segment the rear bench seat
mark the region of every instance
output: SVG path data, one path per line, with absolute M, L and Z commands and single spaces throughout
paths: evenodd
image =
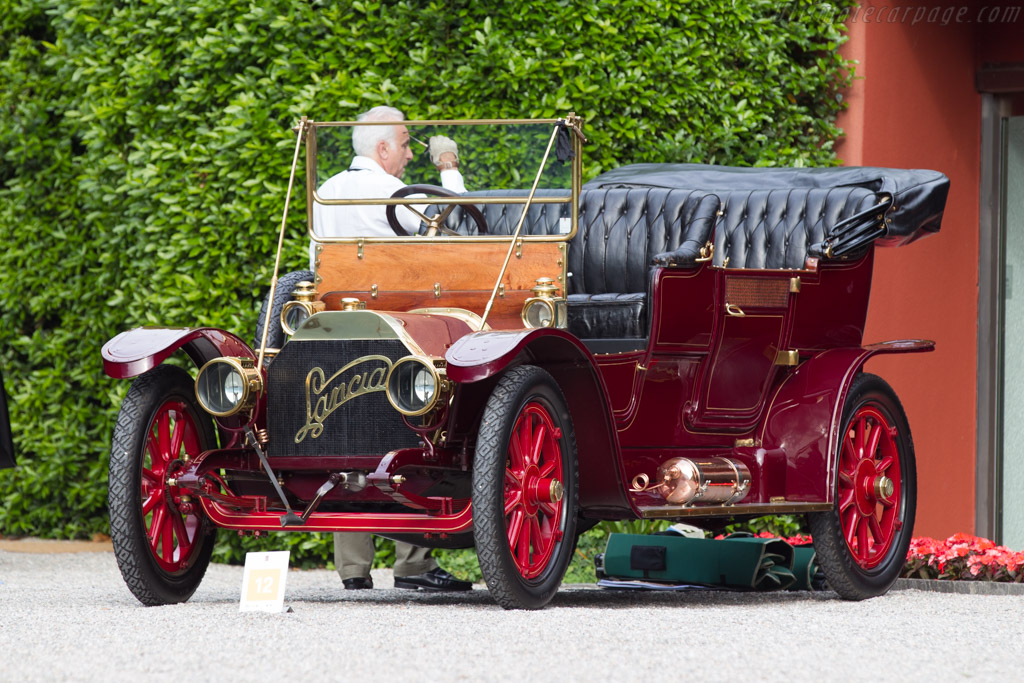
M 569 246 L 569 330 L 582 339 L 646 337 L 648 333 L 647 304 L 651 266 L 684 266 L 694 264 L 700 248 L 711 238 L 715 246 L 713 263 L 719 267 L 758 269 L 803 269 L 808 256 L 823 256 L 815 249 L 838 223 L 878 204 L 878 193 L 866 188 L 852 186 L 835 188 L 808 188 L 765 190 L 695 190 L 652 188 L 618 188 L 585 190 L 581 193 L 580 230 Z
M 767 269 L 803 269 L 808 256 L 822 256 L 816 248 L 837 223 L 877 204 L 879 200 L 876 192 L 858 185 L 845 187 L 760 190 L 734 190 L 714 191 L 722 201 L 722 213 L 717 222 L 714 240 L 715 250 L 713 264 L 730 268 Z
M 662 266 L 685 267 L 695 265 L 701 248 L 711 239 L 715 246 L 713 264 L 730 268 L 776 269 L 802 269 L 808 256 L 820 256 L 814 248 L 837 223 L 878 203 L 876 192 L 856 185 L 836 188 L 804 188 L 761 190 L 702 190 L 643 187 L 588 189 L 580 193 L 579 231 L 568 246 L 568 331 L 585 340 L 643 339 L 649 334 L 648 305 L 652 267 Z M 524 225 L 524 234 L 558 234 L 570 212 L 566 204 L 539 204 L 531 207 Z M 487 220 L 490 234 L 512 234 L 521 214 L 521 204 L 488 204 L 479 206 Z M 475 232 L 475 224 L 456 209 L 447 224 L 462 233 Z M 467 196 L 526 196 L 526 191 L 487 191 Z M 537 196 L 566 195 L 562 190 L 539 190 Z

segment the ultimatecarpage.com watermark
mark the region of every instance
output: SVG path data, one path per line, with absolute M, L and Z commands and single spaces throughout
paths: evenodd
M 830 3 L 804 4 L 779 9 L 777 16 L 781 19 L 797 20 L 811 16 L 846 23 L 882 23 L 915 25 L 922 24 L 936 24 L 941 26 L 976 23 L 984 24 L 1015 23 L 1022 15 L 1022 5 L 979 5 L 975 3 L 966 3 L 962 5 L 932 6 L 885 4 L 878 2 L 866 2 L 853 7 L 838 7 Z

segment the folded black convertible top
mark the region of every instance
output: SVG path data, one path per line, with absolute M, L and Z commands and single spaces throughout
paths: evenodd
M 930 170 L 915 170 L 868 167 L 803 168 L 751 168 L 675 163 L 646 163 L 628 165 L 603 173 L 584 185 L 584 189 L 646 187 L 675 188 L 706 191 L 720 195 L 725 193 L 762 190 L 802 190 L 850 187 L 863 187 L 879 194 L 879 203 L 886 203 L 886 197 L 892 197 L 892 205 L 886 209 L 886 233 L 874 241 L 884 246 L 900 246 L 939 231 L 949 188 L 949 179 L 942 173 Z

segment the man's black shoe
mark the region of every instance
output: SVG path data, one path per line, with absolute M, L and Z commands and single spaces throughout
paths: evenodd
M 445 591 L 469 591 L 472 587 L 471 582 L 459 580 L 439 567 L 419 575 L 393 578 L 395 588 L 412 589 L 419 589 L 436 592 Z
M 349 590 L 372 589 L 373 585 L 372 578 L 356 577 L 343 580 L 344 589 Z

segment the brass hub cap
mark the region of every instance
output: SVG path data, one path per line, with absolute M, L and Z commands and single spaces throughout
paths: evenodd
M 895 486 L 893 481 L 884 475 L 878 475 L 874 481 L 874 493 L 879 502 L 889 502 L 895 490 Z

